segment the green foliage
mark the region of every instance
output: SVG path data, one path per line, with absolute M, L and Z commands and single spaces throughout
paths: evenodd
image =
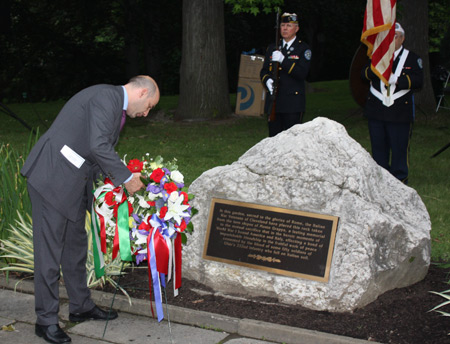
M 225 0 L 225 3 L 233 6 L 233 13 L 250 13 L 254 15 L 257 15 L 261 12 L 260 7 L 264 13 L 276 12 L 278 7 L 282 6 L 284 4 L 284 0 Z
M 0 179 L 1 183 L 0 194 L 0 239 L 7 237 L 6 228 L 15 223 L 17 219 L 17 213 L 26 214 L 31 213 L 31 203 L 28 196 L 26 179 L 20 175 L 20 170 L 24 163 L 24 159 L 28 154 L 32 146 L 35 142 L 35 136 L 31 134 L 24 150 L 20 149 L 21 153 L 16 149 L 12 147 L 9 143 L 2 143 L 0 146 Z
M 442 292 L 439 292 L 431 291 L 431 293 L 438 295 L 446 299 L 448 301 L 445 301 L 438 305 L 429 311 L 435 311 L 439 313 L 444 316 L 450 317 L 450 313 L 440 310 L 440 308 L 450 304 L 450 289 Z
M 441 47 L 441 43 L 444 38 L 446 33 L 450 31 L 449 19 L 450 17 L 450 0 L 429 0 L 429 30 L 430 34 L 429 39 L 429 51 L 434 52 L 439 51 Z
M 10 12 L 1 18 L 10 18 L 11 22 L 7 28 L 8 34 L 0 35 L 0 43 L 2 43 L 2 61 L 4 74 L 0 81 L 1 93 L 18 100 L 24 91 L 32 101 L 39 101 L 63 95 L 72 94 L 86 85 L 94 83 L 95 78 L 99 78 L 105 82 L 123 78 L 123 74 L 118 65 L 123 65 L 124 33 L 123 24 L 114 17 L 114 6 L 117 2 L 98 1 L 89 3 L 89 11 L 86 3 L 78 1 L 62 1 L 58 2 L 21 0 L 23 1 L 11 1 L 1 9 Z
M 33 242 L 32 219 L 28 213 L 21 214 L 21 212 L 17 211 L 17 219 L 15 225 L 11 225 L 7 230 L 9 233 L 8 238 L 0 241 L 0 259 L 8 260 L 8 263 L 0 269 L 2 271 L 32 274 L 34 273 L 34 255 Z M 95 273 L 93 252 L 89 248 L 86 262 L 87 280 L 87 284 L 90 289 L 98 286 L 103 287 L 106 283 L 110 283 L 114 287 L 119 289 L 127 296 L 127 292 L 121 287 L 117 283 L 114 279 L 115 276 L 119 276 L 123 268 L 127 267 L 128 263 L 123 265 L 119 257 L 111 261 L 111 252 L 105 256 L 105 275 L 97 280 Z M 89 213 L 87 213 L 85 227 L 88 234 L 88 247 L 92 249 L 92 238 L 91 225 Z
M 9 261 L 9 262 L 6 266 L 1 268 L 0 270 L 7 271 L 23 272 L 32 274 L 34 271 L 34 257 L 33 242 L 32 221 L 30 215 L 24 214 L 22 217 L 21 212 L 17 211 L 18 218 L 15 225 L 11 224 L 7 231 L 9 232 L 8 239 L 1 240 L 0 247 L 0 258 Z
M 441 292 L 431 291 L 429 292 L 432 293 L 442 297 L 446 300 L 429 311 L 434 311 L 439 313 L 444 316 L 450 317 L 450 313 L 442 310 L 443 307 L 450 305 L 450 289 Z M 442 263 L 437 265 L 441 268 L 446 269 L 450 268 L 450 263 Z M 447 283 L 447 285 L 450 285 L 450 279 Z

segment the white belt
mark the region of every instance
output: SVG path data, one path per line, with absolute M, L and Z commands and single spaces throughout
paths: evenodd
M 396 99 L 397 99 L 408 93 L 410 89 L 405 90 L 401 90 L 395 93 L 396 84 L 391 85 L 389 91 L 389 95 L 387 94 L 387 90 L 383 82 L 380 79 L 380 88 L 381 92 L 375 89 L 371 83 L 370 89 L 371 93 L 381 101 L 385 106 L 389 107 L 393 105 Z M 397 66 L 394 74 L 398 78 L 402 70 L 407 57 L 409 53 L 408 49 L 403 49 L 402 56 L 401 54 L 400 60 Z
M 371 93 L 381 101 L 382 101 L 385 106 L 389 107 L 394 104 L 395 100 L 401 97 L 409 92 L 411 90 L 401 90 L 389 96 L 385 95 L 379 91 L 377 90 L 371 85 L 370 88 Z

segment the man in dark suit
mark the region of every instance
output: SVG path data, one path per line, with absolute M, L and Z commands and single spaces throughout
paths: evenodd
M 278 44 L 271 44 L 267 49 L 263 66 L 260 75 L 262 82 L 266 87 L 271 96 L 274 92 L 274 85 L 278 85 L 276 92 L 276 106 L 275 110 L 276 114 L 275 120 L 271 121 L 269 117 L 269 136 L 272 137 L 296 124 L 302 123 L 303 115 L 305 111 L 305 80 L 310 68 L 311 51 L 308 45 L 297 38 L 296 35 L 299 29 L 297 14 L 284 13 L 281 18 L 280 33 L 282 38 Z M 272 105 L 274 100 L 273 97 L 267 97 L 265 105 L 265 112 L 270 114 Z M 275 69 L 278 65 L 278 83 L 276 79 Z
M 389 86 L 386 86 L 370 68 L 370 62 L 362 71 L 362 77 L 371 83 L 370 89 L 365 106 L 364 114 L 368 119 L 368 123 L 373 159 L 380 165 L 405 184 L 408 183 L 410 141 L 415 113 L 414 95 L 413 90 L 421 88 L 423 83 L 423 67 L 421 58 L 417 55 L 403 47 L 405 36 L 404 30 L 399 23 L 395 23 L 395 44 L 394 61 L 391 75 L 389 79 Z
M 65 284 L 69 298 L 69 320 L 75 322 L 91 319 L 103 320 L 117 318 L 117 312 L 106 312 L 95 305 L 91 299 L 86 279 L 87 237 L 85 226 L 85 215 L 92 201 L 93 183 L 99 174 L 109 178 L 117 187 L 123 183 L 130 195 L 144 187 L 137 173 L 132 174 L 113 150 L 119 139 L 119 134 L 127 115 L 131 118 L 147 116 L 150 110 L 158 103 L 160 95 L 158 87 L 153 79 L 147 76 L 138 76 L 133 78 L 125 86 L 101 85 L 91 86 L 74 95 L 64 106 L 48 130 L 34 146 L 21 171 L 27 180 L 32 207 L 34 254 L 35 308 L 37 319 L 34 333 L 51 343 L 62 343 L 71 342 L 70 337 L 58 326 L 59 299 L 58 288 L 61 266 Z

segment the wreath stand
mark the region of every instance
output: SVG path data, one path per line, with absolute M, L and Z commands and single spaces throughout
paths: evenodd
M 109 307 L 108 314 L 103 332 L 102 339 L 104 339 L 109 321 L 109 317 L 113 309 L 113 307 L 118 290 L 121 288 L 125 289 L 125 287 L 135 285 L 135 283 L 132 283 L 120 285 L 120 281 L 121 277 L 124 273 L 125 265 L 126 261 L 122 261 L 121 267 L 115 287 L 111 304 Z M 173 338 L 171 326 L 170 316 L 168 306 L 166 288 L 165 286 L 161 289 L 163 290 L 164 298 L 166 306 L 167 319 L 168 323 L 170 338 L 171 343 L 173 344 Z M 150 291 L 150 288 L 133 288 L 136 289 Z M 142 282 L 141 280 L 136 283 Z M 152 315 L 153 313 L 153 307 L 152 309 Z M 153 317 L 154 319 L 154 314 Z

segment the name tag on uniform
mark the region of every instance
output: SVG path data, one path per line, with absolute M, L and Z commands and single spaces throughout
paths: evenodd
M 60 152 L 62 153 L 65 158 L 75 166 L 78 168 L 80 168 L 83 164 L 85 160 L 85 159 L 78 154 L 76 152 L 66 145 L 64 145 Z

